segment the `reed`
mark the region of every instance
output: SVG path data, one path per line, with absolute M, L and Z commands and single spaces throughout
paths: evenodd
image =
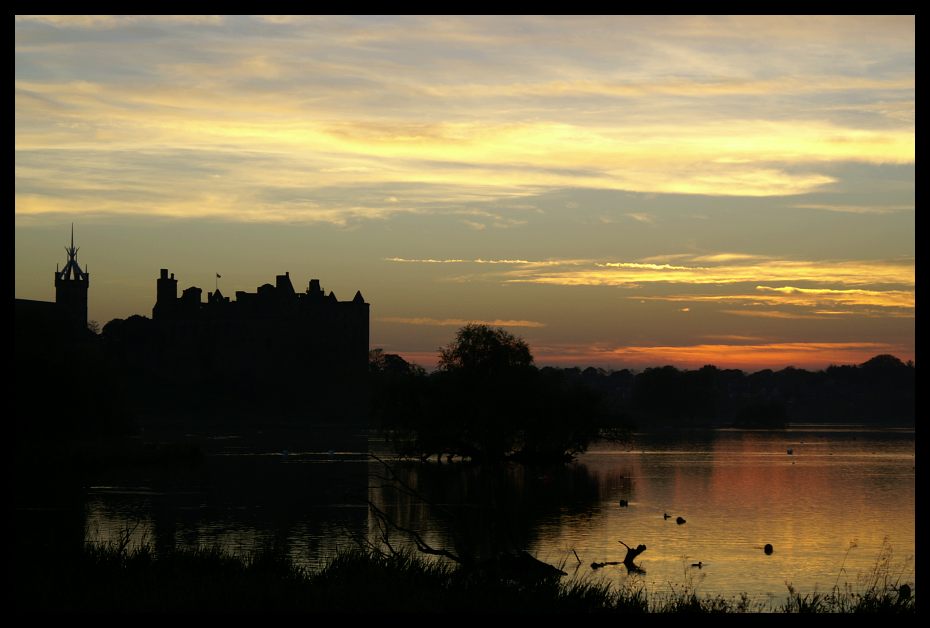
M 903 569 L 895 567 L 890 547 L 884 548 L 872 572 L 861 582 L 835 586 L 829 593 L 798 593 L 789 583 L 787 600 L 782 604 L 753 602 L 746 594 L 731 599 L 699 595 L 691 582 L 658 594 L 633 585 L 618 589 L 601 577 L 547 578 L 527 581 L 490 577 L 485 573 L 461 568 L 404 551 L 386 554 L 360 549 L 343 552 L 318 571 L 309 571 L 275 548 L 267 548 L 243 557 L 234 557 L 215 547 L 158 551 L 147 542 L 130 548 L 128 533 L 110 544 L 88 544 L 78 557 L 61 560 L 54 556 L 36 556 L 15 566 L 20 576 L 16 581 L 19 611 L 276 611 L 311 613 L 474 613 L 588 614 L 745 613 L 752 612 L 917 614 L 913 585 L 902 580 Z

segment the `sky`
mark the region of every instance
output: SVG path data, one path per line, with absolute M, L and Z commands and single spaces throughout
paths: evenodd
M 180 287 L 252 291 L 287 270 L 299 291 L 314 277 L 343 301 L 360 291 L 371 306 L 370 344 L 432 369 L 439 349 L 468 321 L 500 326 L 527 340 L 538 365 L 639 369 L 669 364 L 682 368 L 810 368 L 860 363 L 880 353 L 915 359 L 915 18 L 911 16 L 686 16 L 480 17 L 16 16 L 15 21 L 15 297 L 54 301 L 53 266 L 64 265 L 73 222 L 79 262 L 90 272 L 89 318 L 100 322 L 151 312 L 160 267 L 175 273 Z

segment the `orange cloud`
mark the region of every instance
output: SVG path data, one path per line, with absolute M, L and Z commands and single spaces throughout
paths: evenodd
M 915 308 L 915 295 L 914 291 L 894 290 L 835 289 L 823 288 L 801 288 L 789 286 L 777 287 L 760 286 L 756 286 L 757 291 L 777 293 L 785 297 L 782 302 L 798 305 L 814 305 L 825 303 Z
M 456 258 L 436 259 L 430 258 L 412 259 L 397 257 L 384 258 L 388 261 L 402 263 L 441 264 L 477 264 L 500 265 L 516 265 L 530 268 L 550 266 L 555 266 L 578 265 L 587 263 L 591 263 L 591 260 L 575 260 L 571 259 L 555 260 L 536 260 L 514 259 L 484 259 L 480 258 L 470 259 L 460 259 Z
M 531 283 L 573 286 L 626 286 L 643 283 L 721 284 L 768 282 L 809 282 L 852 285 L 883 284 L 914 285 L 915 271 L 913 260 L 890 261 L 848 260 L 835 261 L 772 260 L 760 263 L 740 264 L 726 264 L 714 266 L 686 266 L 632 262 L 616 262 L 598 263 L 590 269 L 553 270 L 542 272 L 532 269 L 520 269 L 508 272 L 505 281 L 511 283 Z
M 545 327 L 545 323 L 528 320 L 516 320 L 502 319 L 484 320 L 453 318 L 447 318 L 441 319 L 426 317 L 382 317 L 374 320 L 382 322 L 416 325 L 437 326 L 451 326 L 460 327 L 472 323 L 487 325 L 495 327 L 513 327 L 536 328 Z
M 679 346 L 633 346 L 611 347 L 600 345 L 585 347 L 544 347 L 534 352 L 537 364 L 555 364 L 565 366 L 594 366 L 643 368 L 661 366 L 670 364 L 680 368 L 697 368 L 709 364 L 724 368 L 738 368 L 751 371 L 767 368 L 777 369 L 789 366 L 811 369 L 820 369 L 832 364 L 859 364 L 880 353 L 890 353 L 904 360 L 914 359 L 913 349 L 903 345 L 875 342 L 779 342 L 746 344 L 702 344 Z
M 820 312 L 824 315 L 790 312 L 777 310 L 757 310 L 753 309 L 739 310 L 728 309 L 719 311 L 722 313 L 741 316 L 764 318 L 801 320 L 802 319 L 817 319 L 824 318 L 825 315 L 834 314 L 829 312 Z

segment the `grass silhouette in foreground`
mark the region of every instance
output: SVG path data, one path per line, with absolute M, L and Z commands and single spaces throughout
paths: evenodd
M 698 596 L 688 583 L 669 593 L 650 594 L 642 588 L 616 589 L 602 580 L 545 578 L 529 581 L 493 578 L 402 550 L 384 555 L 374 551 L 353 550 L 340 554 L 318 573 L 309 571 L 275 550 L 264 550 L 244 559 L 231 556 L 218 549 L 178 549 L 160 554 L 147 544 L 130 550 L 128 533 L 118 544 L 88 545 L 75 560 L 56 561 L 38 556 L 17 566 L 17 600 L 20 611 L 67 610 L 171 611 L 227 611 L 250 610 L 322 613 L 407 613 L 496 612 L 577 614 L 786 612 L 791 613 L 877 613 L 916 614 L 916 597 L 892 570 L 890 548 L 886 546 L 861 591 L 835 585 L 830 593 L 799 594 L 789 584 L 787 600 L 781 604 L 752 601 L 747 594 L 732 598 Z

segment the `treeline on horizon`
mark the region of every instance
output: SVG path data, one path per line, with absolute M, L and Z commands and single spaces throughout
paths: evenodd
M 884 354 L 859 365 L 832 366 L 820 372 L 789 368 L 751 373 L 708 366 L 692 371 L 663 366 L 642 371 L 536 367 L 526 342 L 496 329 L 513 343 L 521 368 L 492 376 L 466 377 L 469 368 L 429 372 L 379 348 L 371 352 L 364 390 L 370 414 L 358 418 L 376 428 L 389 429 L 426 425 L 441 435 L 444 424 L 455 421 L 493 426 L 510 415 L 530 416 L 514 427 L 525 436 L 527 423 L 572 448 L 582 449 L 606 429 L 633 429 L 713 427 L 781 427 L 790 422 L 827 422 L 911 426 L 915 423 L 915 365 Z M 76 335 L 16 317 L 14 361 L 17 436 L 62 439 L 135 433 L 141 417 L 185 417 L 187 421 L 216 425 L 235 417 L 253 417 L 256 422 L 280 416 L 311 421 L 326 413 L 312 403 L 321 386 L 295 372 L 282 382 L 278 372 L 253 372 L 245 381 L 233 381 L 201 367 L 195 377 L 183 363 L 170 368 L 149 358 L 160 344 L 151 320 L 140 315 L 111 321 L 100 330 Z M 477 403 L 476 391 L 482 391 L 483 405 Z M 544 450 L 548 445 L 540 441 L 532 446 Z
M 647 368 L 641 371 L 545 366 L 537 369 L 542 376 L 563 386 L 578 387 L 596 395 L 603 425 L 625 426 L 636 429 L 724 427 L 761 428 L 784 428 L 790 423 L 841 423 L 907 427 L 915 424 L 915 364 L 882 353 L 859 365 L 832 365 L 823 370 L 811 371 L 790 366 L 779 370 L 766 369 L 751 373 L 708 365 L 693 370 L 679 369 L 670 365 Z M 377 425 L 392 425 L 400 415 L 417 412 L 431 381 L 441 376 L 440 371 L 430 373 L 396 355 L 376 349 L 371 352 L 373 419 Z

